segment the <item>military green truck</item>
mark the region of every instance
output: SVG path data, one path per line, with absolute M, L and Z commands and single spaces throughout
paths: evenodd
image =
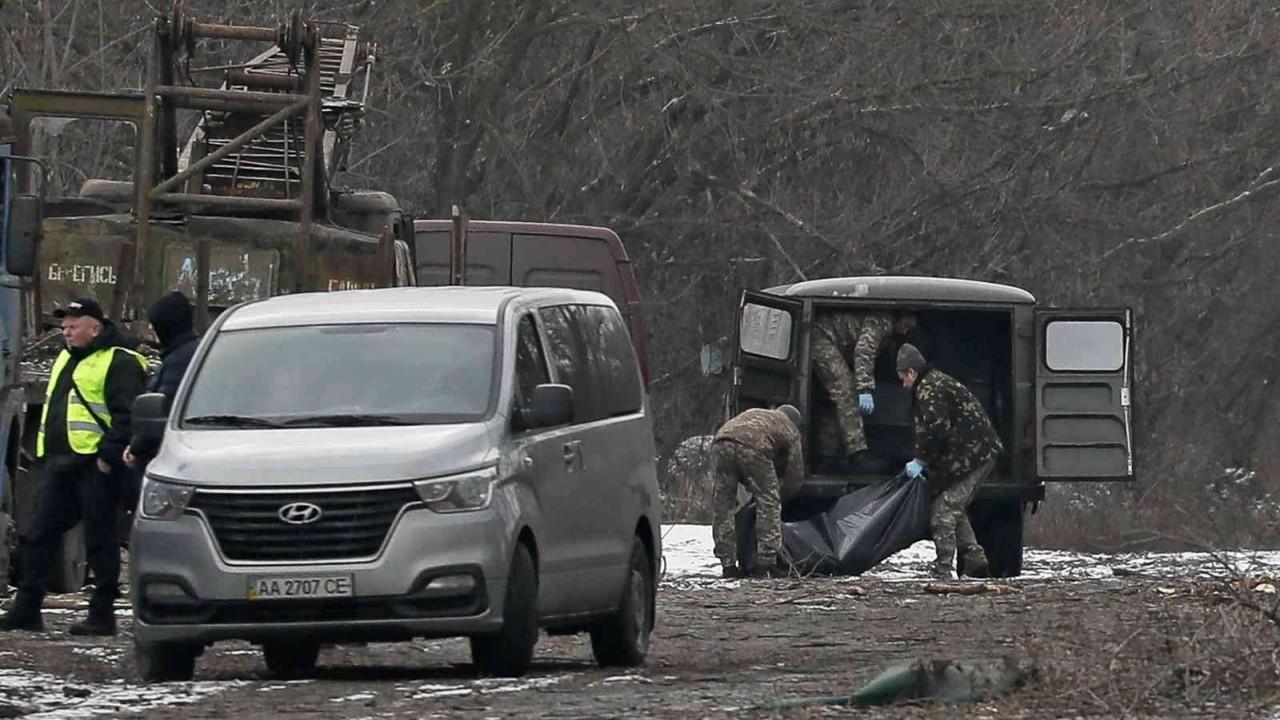
M 46 197 L 34 276 L 23 279 L 5 276 L 21 297 L 5 315 L 5 356 L 22 358 L 12 387 L 25 388 L 25 400 L 4 405 L 8 465 L 1 509 L 20 538 L 34 508 L 39 469 L 31 455 L 49 368 L 63 343 L 50 314 L 76 296 L 95 296 L 115 320 L 141 333 L 147 305 L 164 293 L 178 288 L 194 300 L 199 325 L 231 304 L 285 293 L 413 285 L 412 249 L 400 235 L 413 230 L 394 198 L 382 192 L 346 192 L 335 183 L 360 123 L 376 48 L 354 25 L 309 22 L 296 11 L 276 28 L 206 24 L 187 17 L 176 2 L 172 13 L 154 22 L 148 77 L 143 90 L 100 93 L 18 88 L 5 98 L 2 108 L 11 117 L 12 155 L 40 157 L 69 124 L 107 123 L 132 139 L 130 178 L 86 180 L 74 197 Z M 67 536 L 54 591 L 78 589 L 84 577 L 83 548 L 77 530 Z M 14 197 L 39 193 L 34 163 L 3 164 Z M 224 63 L 228 55 L 248 43 L 247 62 Z M 201 53 L 208 47 L 222 54 L 208 62 Z
M 1022 567 L 1024 517 L 1044 499 L 1046 482 L 1134 481 L 1135 477 L 1132 429 L 1132 313 L 1128 310 L 1042 308 L 1030 293 L 1012 286 L 949 278 L 883 276 L 818 279 L 743 294 L 739 307 L 729 412 L 784 403 L 794 404 L 803 412 L 807 473 L 802 492 L 784 505 L 784 519 L 800 519 L 824 510 L 839 496 L 889 476 L 851 475 L 843 469 L 833 406 L 811 369 L 810 340 L 814 319 L 828 313 L 907 310 L 916 312 L 919 323 L 911 338 L 932 365 L 960 380 L 980 399 L 1006 447 L 990 480 L 980 488 L 969 514 L 996 577 L 1018 576 Z M 900 339 L 884 343 L 876 362 L 875 411 L 864 420 L 870 452 L 887 460 L 895 473 L 912 457 L 912 395 L 898 380 L 894 362 Z

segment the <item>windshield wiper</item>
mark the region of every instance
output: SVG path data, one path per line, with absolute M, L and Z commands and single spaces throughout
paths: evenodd
M 408 425 L 415 424 L 402 417 L 390 415 L 370 414 L 327 414 L 295 417 L 281 421 L 280 425 L 290 427 L 344 427 L 367 426 Z
M 183 422 L 187 424 L 198 425 L 213 425 L 230 427 L 253 428 L 279 428 L 283 426 L 278 422 L 264 418 L 226 414 L 219 414 L 215 415 L 205 415 L 186 418 Z

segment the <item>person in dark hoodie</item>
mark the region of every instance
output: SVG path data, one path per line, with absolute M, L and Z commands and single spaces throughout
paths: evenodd
M 36 510 L 27 538 L 23 575 L 14 603 L 0 619 L 0 630 L 43 631 L 41 609 L 54 559 L 65 532 L 79 523 L 83 524 L 87 561 L 96 581 L 86 620 L 73 624 L 68 631 L 75 635 L 115 635 L 116 629 L 113 605 L 119 594 L 120 559 L 116 539 L 116 516 L 120 479 L 124 472 L 122 454 L 130 438 L 132 403 L 146 383 L 147 361 L 132 348 L 136 345 L 105 317 L 99 304 L 91 298 L 80 298 L 53 314 L 60 319 L 66 345 L 53 364 L 37 440 L 36 457 L 43 459 L 43 474 Z
M 173 291 L 159 298 L 148 310 L 148 319 L 161 345 L 161 365 L 147 385 L 146 392 L 163 393 L 169 401 L 173 399 L 191 361 L 199 341 L 193 326 L 193 306 L 181 292 Z M 141 469 L 154 458 L 159 448 L 160 440 L 135 435 L 124 452 L 124 461 L 130 468 Z

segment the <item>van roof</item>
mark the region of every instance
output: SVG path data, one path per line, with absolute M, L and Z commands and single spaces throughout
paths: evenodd
M 963 279 L 916 276 L 860 276 L 818 279 L 770 288 L 766 292 L 778 295 L 812 298 L 832 297 L 892 300 L 910 302 L 919 301 L 983 302 L 994 303 L 1035 304 L 1035 297 L 1025 290 L 1013 286 Z
M 221 329 L 230 330 L 271 327 L 369 322 L 433 322 L 495 324 L 507 303 L 516 299 L 535 301 L 547 300 L 613 306 L 607 295 L 591 291 L 556 288 L 438 286 L 434 287 L 410 287 L 289 294 L 249 303 L 229 311 Z

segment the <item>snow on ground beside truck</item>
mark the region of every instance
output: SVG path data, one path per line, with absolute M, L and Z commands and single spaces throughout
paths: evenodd
M 1075 580 L 1102 579 L 1125 573 L 1156 578 L 1206 578 L 1242 575 L 1273 574 L 1280 570 L 1280 551 L 1239 551 L 1166 553 L 1092 554 L 1028 548 L 1025 553 L 1022 580 Z M 714 555 L 710 526 L 678 524 L 663 526 L 664 580 L 694 581 L 719 578 L 719 564 Z M 887 581 L 921 580 L 928 579 L 928 566 L 935 554 L 930 541 L 920 541 L 892 556 L 864 576 Z

